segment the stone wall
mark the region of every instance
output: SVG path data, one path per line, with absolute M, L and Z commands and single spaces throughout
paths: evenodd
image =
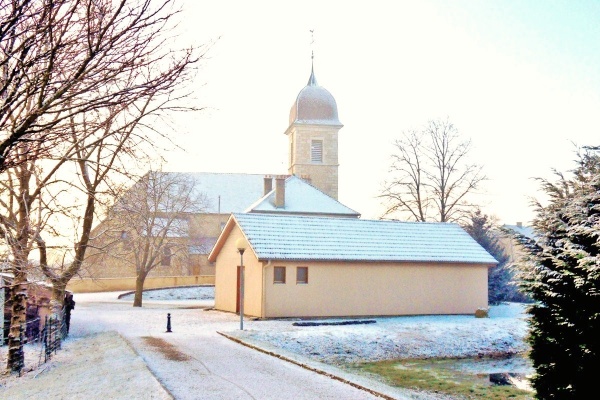
M 135 290 L 135 277 L 125 277 L 123 278 L 110 278 L 92 279 L 88 278 L 76 279 L 72 279 L 66 288 L 74 293 L 101 292 Z M 175 276 L 147 277 L 144 284 L 144 289 L 197 285 L 214 285 L 215 280 L 213 276 L 199 275 L 193 276 Z

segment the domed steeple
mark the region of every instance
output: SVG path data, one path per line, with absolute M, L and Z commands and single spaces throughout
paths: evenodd
M 329 91 L 318 85 L 317 81 L 314 74 L 314 66 L 311 66 L 311 74 L 308 83 L 299 93 L 290 111 L 289 124 L 309 124 L 343 126 L 339 120 L 336 101 Z
M 338 132 L 343 126 L 339 120 L 336 101 L 328 90 L 318 85 L 314 72 L 315 67 L 311 66 L 311 73 L 307 85 L 299 92 L 290 112 L 289 125 L 285 133 L 289 139 L 289 163 L 288 172 L 304 179 L 309 179 L 312 185 L 331 197 L 337 200 L 338 192 Z

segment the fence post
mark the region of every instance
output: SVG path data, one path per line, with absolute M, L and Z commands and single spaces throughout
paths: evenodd
M 47 362 L 48 358 L 48 341 L 49 343 L 48 336 L 48 315 L 45 316 L 45 321 L 43 331 L 43 342 L 45 358 L 44 362 Z

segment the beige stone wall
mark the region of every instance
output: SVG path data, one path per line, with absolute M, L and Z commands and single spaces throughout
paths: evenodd
M 159 266 L 150 272 L 149 276 L 169 276 L 192 275 L 214 276 L 215 266 L 207 260 L 207 254 L 189 254 L 187 246 L 193 242 L 193 238 L 216 238 L 220 233 L 222 224 L 226 222 L 229 216 L 228 214 L 197 214 L 190 216 L 189 221 L 190 238 L 175 238 L 169 238 L 170 242 L 179 246 L 179 250 L 173 254 L 170 266 Z M 132 256 L 125 257 L 121 254 L 114 256 L 116 248 L 121 253 L 118 247 L 123 245 L 118 239 L 120 233 L 119 229 L 111 229 L 112 220 L 104 220 L 94 231 L 92 245 L 88 250 L 86 259 L 82 271 L 83 277 L 96 278 L 117 278 L 132 277 L 136 275 Z M 94 247 L 109 250 L 98 250 Z M 107 234 L 99 234 L 104 231 Z
M 479 308 L 488 308 L 487 277 L 488 266 L 480 266 L 452 264 L 348 263 L 306 263 L 272 262 L 270 266 L 265 266 L 265 317 L 365 316 L 382 315 L 459 314 L 473 314 Z M 287 284 L 273 284 L 273 270 L 274 266 L 285 266 L 287 271 Z M 307 266 L 309 273 L 309 284 L 296 284 L 296 266 Z
M 263 318 L 286 317 L 329 317 L 442 314 L 474 314 L 478 308 L 488 308 L 487 265 L 421 263 L 417 264 L 399 263 L 371 263 L 281 262 L 259 263 L 253 254 L 247 251 L 244 258 L 246 266 L 246 281 L 245 314 Z M 215 306 L 219 310 L 235 312 L 237 297 L 237 267 L 240 258 L 234 245 L 236 239 L 242 236 L 239 228 L 235 227 L 217 258 L 215 282 L 216 297 Z M 276 266 L 286 266 L 286 284 L 273 283 L 273 271 Z M 296 284 L 296 266 L 308 267 L 308 284 Z
M 229 214 L 196 214 L 191 216 L 190 223 L 190 232 L 191 236 L 202 237 L 218 237 L 220 234 L 222 225 L 226 223 L 229 217 Z
M 215 308 L 223 311 L 236 312 L 238 299 L 237 294 L 238 282 L 237 267 L 241 264 L 240 255 L 235 247 L 235 243 L 238 238 L 242 237 L 242 233 L 236 225 L 228 237 L 219 255 L 216 263 L 215 286 Z M 263 307 L 262 286 L 263 279 L 262 270 L 262 263 L 258 262 L 252 250 L 249 247 L 244 254 L 245 278 L 244 313 L 248 315 L 257 316 L 261 316 Z
M 68 284 L 67 289 L 75 293 L 102 292 L 135 290 L 135 276 L 128 278 L 110 278 L 94 279 L 86 278 L 80 279 L 74 278 Z M 214 276 L 199 276 L 175 276 L 153 277 L 147 277 L 144 285 L 144 289 L 184 286 L 197 285 L 214 285 Z
M 289 134 L 290 151 L 293 156 L 290 159 L 289 173 L 301 177 L 305 175 L 310 176 L 311 184 L 330 196 L 336 199 L 338 198 L 338 133 L 339 129 L 326 126 L 305 126 L 300 125 L 292 127 Z M 311 163 L 311 140 L 323 140 L 323 163 Z

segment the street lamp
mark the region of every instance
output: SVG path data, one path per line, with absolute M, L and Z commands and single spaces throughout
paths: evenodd
M 244 272 L 243 255 L 246 248 L 246 241 L 242 238 L 237 239 L 235 244 L 237 249 L 240 254 L 240 261 L 241 259 L 240 268 L 240 295 L 239 299 L 240 321 L 240 330 L 243 330 L 244 304 Z

